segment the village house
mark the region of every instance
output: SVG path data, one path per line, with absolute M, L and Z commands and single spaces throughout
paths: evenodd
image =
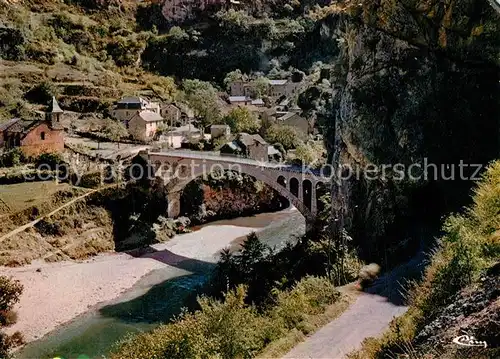
M 314 133 L 314 123 L 310 123 L 313 121 L 309 121 L 295 112 L 287 112 L 276 119 L 276 123 L 283 125 L 290 126 L 296 128 L 301 134 L 308 135 Z
M 165 121 L 160 115 L 160 114 L 152 111 L 146 110 L 136 111 L 127 123 L 127 127 L 129 132 L 133 138 L 139 141 L 145 142 L 153 140 L 159 128 Z
M 160 114 L 168 123 L 173 125 L 179 123 L 181 119 L 181 111 L 178 107 L 171 103 L 167 104 L 161 104 L 160 107 Z
M 302 82 L 295 82 L 285 79 L 278 80 L 269 80 L 269 86 L 267 95 L 274 98 L 281 98 L 279 97 L 291 98 L 297 94 Z M 256 90 L 257 84 L 253 81 L 245 82 L 247 81 L 238 80 L 230 83 L 230 96 L 235 98 L 239 98 L 243 100 L 245 98 L 251 99 L 256 97 Z
M 62 152 L 64 148 L 64 142 L 63 129 L 61 125 L 61 119 L 63 111 L 53 96 L 44 120 L 30 120 L 18 118 L 12 119 L 1 125 L 0 126 L 0 146 L 5 150 L 9 150 L 15 148 L 20 148 L 26 156 L 36 156 L 42 153 L 47 153 Z
M 301 82 L 293 82 L 289 80 L 269 80 L 269 96 L 277 98 L 283 97 L 288 98 L 295 96 L 298 92 L 298 90 L 302 84 Z
M 151 102 L 141 97 L 135 96 L 130 97 L 125 97 L 118 101 L 115 106 L 111 113 L 114 118 L 119 121 L 124 123 L 126 125 L 137 112 L 138 111 L 146 110 L 160 115 L 160 107 L 159 103 L 155 102 Z
M 211 125 L 210 130 L 211 137 L 212 139 L 223 138 L 227 139 L 230 135 L 231 134 L 230 127 L 227 125 Z
M 222 154 L 238 155 L 259 161 L 276 161 L 281 157 L 281 153 L 277 149 L 270 145 L 259 135 L 251 135 L 247 133 L 240 133 L 237 138 L 221 147 L 220 152 Z
M 262 112 L 261 117 L 263 121 L 269 121 L 272 123 L 293 127 L 298 130 L 299 135 L 305 140 L 309 134 L 315 134 L 314 120 L 309 120 L 304 117 L 300 115 L 298 111 L 279 111 L 275 109 L 269 109 L 266 111 Z
M 203 137 L 200 129 L 197 128 L 190 124 L 189 124 L 174 128 L 160 136 L 160 141 L 168 144 L 172 148 L 180 148 L 192 141 L 202 139 Z

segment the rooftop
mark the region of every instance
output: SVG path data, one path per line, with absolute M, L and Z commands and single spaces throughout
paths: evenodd
M 289 81 L 285 79 L 286 80 L 269 80 L 269 85 L 273 86 L 274 85 L 284 85 Z
M 147 101 L 141 97 L 135 96 L 129 96 L 127 97 L 123 97 L 119 102 L 118 100 L 118 104 L 128 104 L 132 103 L 139 104 L 145 104 L 149 101 Z
M 139 112 L 139 117 L 145 121 L 148 122 L 157 122 L 164 121 L 163 117 L 162 117 L 157 113 L 152 111 L 146 110 L 144 110 Z
M 243 102 L 250 101 L 248 100 L 250 99 L 245 96 L 229 96 L 229 102 L 232 103 L 239 102 Z
M 261 136 L 257 134 L 255 135 L 251 135 L 247 133 L 241 133 L 239 136 L 238 140 L 244 145 L 247 146 L 252 145 L 256 142 L 257 142 L 261 144 L 267 144 L 267 143 Z
M 55 97 L 53 95 L 51 102 L 49 103 L 48 112 L 51 113 L 63 113 L 63 111 L 60 107 Z
M 275 147 L 271 145 L 271 146 L 268 147 L 268 155 L 271 156 L 281 154 L 280 151 L 278 151 Z
M 292 117 L 296 115 L 296 113 L 294 112 L 288 112 L 282 116 L 278 118 L 278 120 L 283 121 L 287 120 Z

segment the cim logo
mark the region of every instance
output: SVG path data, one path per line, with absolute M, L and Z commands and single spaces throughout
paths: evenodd
M 478 341 L 474 336 L 466 335 L 462 335 L 453 339 L 453 343 L 463 346 L 472 347 L 480 347 L 487 348 L 487 343 L 484 341 Z

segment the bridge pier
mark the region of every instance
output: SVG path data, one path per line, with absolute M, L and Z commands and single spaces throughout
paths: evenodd
M 175 218 L 179 217 L 181 208 L 180 203 L 181 194 L 182 192 L 180 191 L 178 192 L 174 192 L 170 193 L 167 195 L 168 207 L 168 217 L 171 218 Z

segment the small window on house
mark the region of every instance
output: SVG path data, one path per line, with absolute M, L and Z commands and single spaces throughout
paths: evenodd
M 41 140 L 45 140 L 45 132 L 41 132 L 40 136 Z

